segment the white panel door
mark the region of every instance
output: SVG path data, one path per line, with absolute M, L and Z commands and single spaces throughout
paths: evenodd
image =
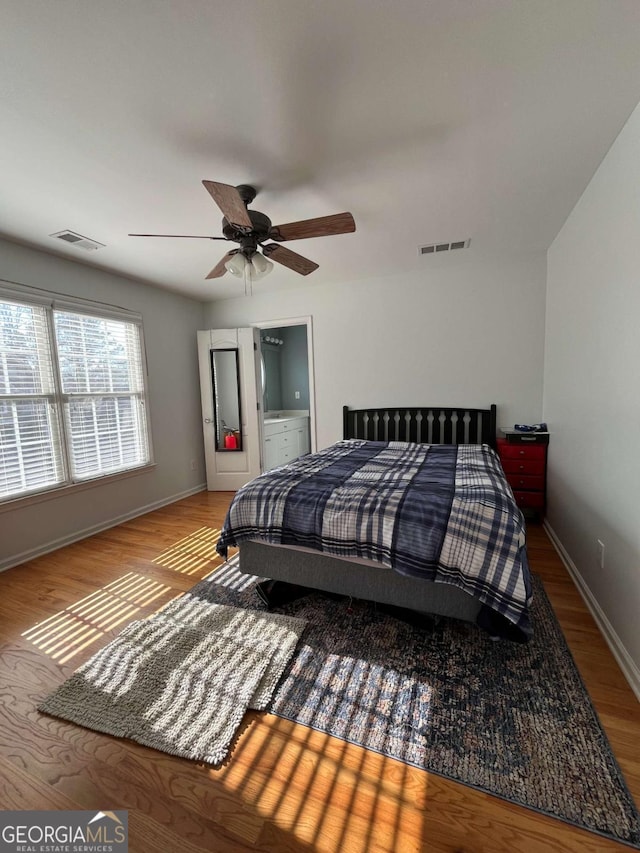
M 235 491 L 261 473 L 262 423 L 258 391 L 261 386 L 260 373 L 260 334 L 258 328 L 241 328 L 203 331 L 197 332 L 206 466 L 208 491 Z M 227 387 L 221 389 L 223 378 L 218 370 L 218 381 L 214 382 L 214 363 L 224 354 L 227 361 L 234 362 L 236 351 L 238 360 L 239 408 L 234 417 L 239 417 L 238 424 L 227 414 L 230 423 L 225 422 L 225 428 L 229 429 L 228 435 L 241 436 L 241 449 L 225 446 L 221 413 L 223 405 L 229 405 L 226 398 L 233 395 L 228 376 L 223 377 Z

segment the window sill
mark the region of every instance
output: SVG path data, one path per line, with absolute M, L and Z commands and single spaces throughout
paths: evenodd
M 77 483 L 67 484 L 46 491 L 10 499 L 0 502 L 0 515 L 4 512 L 21 509 L 30 505 L 66 496 L 76 492 L 81 491 L 147 473 L 157 468 L 155 463 L 150 463 L 143 466 Z

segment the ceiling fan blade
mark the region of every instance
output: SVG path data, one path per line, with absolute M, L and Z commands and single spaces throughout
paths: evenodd
M 337 214 L 275 226 L 271 229 L 270 238 L 279 242 L 284 241 L 334 235 L 353 232 L 356 230 L 355 222 L 351 213 L 346 212 Z
M 211 181 L 203 180 L 202 183 L 218 206 L 229 223 L 240 229 L 244 229 L 252 230 L 253 226 L 245 205 L 236 187 Z
M 318 264 L 286 248 L 275 243 L 271 243 L 263 246 L 263 252 L 264 256 L 289 268 L 302 275 L 307 275 L 318 268 Z
M 231 251 L 226 253 L 223 257 L 218 263 L 210 272 L 206 277 L 206 279 L 211 279 L 215 278 L 222 277 L 227 271 L 225 267 L 226 262 L 235 254 L 235 251 Z
M 131 233 L 127 236 L 142 237 L 157 237 L 180 238 L 198 239 L 221 240 L 227 241 L 228 238 L 223 237 L 196 235 L 188 235 L 166 234 L 147 234 Z

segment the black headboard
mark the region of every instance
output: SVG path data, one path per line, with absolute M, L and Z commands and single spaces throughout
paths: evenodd
M 386 407 L 351 410 L 348 406 L 343 406 L 343 439 L 356 438 L 376 441 L 405 441 L 429 444 L 487 444 L 496 449 L 496 405 L 492 404 L 489 409 L 433 407 Z

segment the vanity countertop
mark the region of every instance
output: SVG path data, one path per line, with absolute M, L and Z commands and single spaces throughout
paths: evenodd
M 265 424 L 278 423 L 300 418 L 309 418 L 309 410 L 283 410 L 281 411 L 269 411 L 265 413 L 264 422 Z

